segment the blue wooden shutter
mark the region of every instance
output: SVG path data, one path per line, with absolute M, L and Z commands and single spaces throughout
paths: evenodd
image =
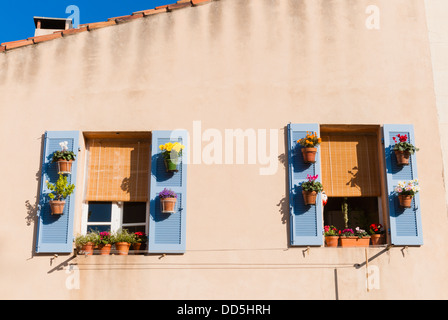
M 394 192 L 394 187 L 401 181 L 413 180 L 418 178 L 417 169 L 416 156 L 415 152 L 410 158 L 410 164 L 407 166 L 398 166 L 393 149 L 394 144 L 393 137 L 398 134 L 407 135 L 410 142 L 415 145 L 413 125 L 404 125 L 391 124 L 383 126 L 385 155 L 387 184 L 387 192 L 389 209 L 390 221 L 391 243 L 395 245 L 423 245 L 420 205 L 420 198 L 418 192 L 414 197 L 411 208 L 404 208 L 400 207 L 397 195 Z
M 307 136 L 307 131 L 317 132 L 319 136 L 319 124 L 288 124 L 288 160 L 289 182 L 290 227 L 291 245 L 296 246 L 302 246 L 323 245 L 322 204 L 320 193 L 317 198 L 316 205 L 305 205 L 302 194 L 301 183 L 307 180 L 307 175 L 319 175 L 318 181 L 321 181 L 321 170 L 320 147 L 316 156 L 316 163 L 312 164 L 308 164 L 304 163 L 301 151 L 301 147 L 296 141 Z
M 50 193 L 45 182 L 48 181 L 54 184 L 58 179 L 58 168 L 57 163 L 52 163 L 53 152 L 62 150 L 59 143 L 64 141 L 68 141 L 68 150 L 75 151 L 76 159 L 72 166 L 72 173 L 68 175 L 68 182 L 76 184 L 78 158 L 79 138 L 79 131 L 48 131 L 45 135 L 42 164 L 40 190 L 36 244 L 36 253 L 71 253 L 73 248 L 73 224 L 75 212 L 75 193 L 71 194 L 66 200 L 63 215 L 51 215 L 48 193 Z
M 148 251 L 151 253 L 184 253 L 186 249 L 186 214 L 187 210 L 186 206 L 187 196 L 186 192 L 187 162 L 186 163 L 188 148 L 187 141 L 188 133 L 184 130 L 179 130 L 175 131 L 152 131 L 152 138 L 151 170 L 150 189 L 150 213 L 149 240 Z M 168 142 L 175 142 L 177 141 L 185 146 L 182 157 L 181 162 L 178 166 L 179 171 L 174 173 L 167 173 L 165 167 L 164 160 L 159 146 Z M 161 212 L 159 194 L 164 188 L 173 190 L 178 196 L 175 211 L 177 212 L 170 214 Z

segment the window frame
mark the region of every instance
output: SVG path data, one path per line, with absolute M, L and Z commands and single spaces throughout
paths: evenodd
M 145 202 L 145 222 L 137 223 L 123 223 L 124 207 L 124 202 L 111 202 L 111 222 L 88 222 L 88 216 L 89 202 L 84 200 L 82 207 L 81 233 L 85 235 L 89 226 L 94 225 L 111 226 L 111 232 L 115 232 L 126 226 L 145 226 L 145 233 L 148 234 L 149 222 L 149 201 Z
M 149 222 L 150 206 L 149 197 L 151 173 L 151 165 L 148 174 L 148 200 L 144 203 L 146 204 L 145 217 L 145 223 L 129 223 L 123 224 L 123 219 L 124 201 L 105 201 L 112 203 L 111 214 L 111 222 L 96 222 L 88 223 L 88 217 L 89 201 L 85 200 L 86 199 L 88 179 L 89 172 L 88 171 L 89 166 L 90 152 L 87 147 L 87 140 L 90 139 L 106 138 L 110 139 L 117 138 L 131 138 L 138 139 L 143 137 L 150 139 L 152 133 L 148 131 L 146 132 L 83 132 L 83 139 L 85 151 L 83 182 L 83 198 L 81 212 L 81 219 L 80 228 L 83 235 L 87 234 L 87 229 L 89 225 L 111 225 L 111 232 L 115 232 L 124 226 L 145 226 L 145 233 L 149 234 Z
M 324 132 L 342 132 L 352 134 L 362 134 L 368 132 L 375 132 L 377 140 L 378 156 L 378 167 L 380 182 L 380 196 L 377 197 L 378 201 L 378 213 L 379 223 L 384 227 L 385 243 L 390 244 L 390 228 L 388 216 L 389 215 L 387 187 L 386 174 L 387 174 L 386 169 L 385 156 L 384 143 L 383 124 L 319 124 L 320 135 Z M 324 208 L 322 208 L 322 221 L 324 221 L 324 214 L 323 212 Z

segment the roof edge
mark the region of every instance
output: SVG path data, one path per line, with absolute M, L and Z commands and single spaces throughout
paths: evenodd
M 79 25 L 79 28 L 60 31 L 56 31 L 52 34 L 33 37 L 21 40 L 6 42 L 0 44 L 0 53 L 5 53 L 11 50 L 44 42 L 80 33 L 85 32 L 128 22 L 138 19 L 155 15 L 161 13 L 171 12 L 180 9 L 190 7 L 195 7 L 207 4 L 217 0 L 180 0 L 175 3 L 156 7 L 152 9 L 138 11 L 131 13 L 133 14 L 123 16 L 110 18 L 105 21 L 83 24 Z

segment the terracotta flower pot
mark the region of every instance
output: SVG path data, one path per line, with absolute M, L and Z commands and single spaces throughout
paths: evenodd
M 51 201 L 50 202 L 51 214 L 54 215 L 62 215 L 64 210 L 65 202 L 66 201 L 53 200 Z
M 302 150 L 303 159 L 305 163 L 315 163 L 316 161 L 315 159 L 317 151 L 317 148 L 310 148 L 304 147 L 300 150 Z
M 408 165 L 409 165 L 410 153 L 407 151 L 400 151 L 396 150 L 395 153 L 397 161 L 397 164 L 401 166 Z
M 132 246 L 133 250 L 138 251 L 140 250 L 142 243 L 140 243 L 136 242 L 138 243 L 133 243 Z
M 97 246 L 100 251 L 100 255 L 109 255 L 111 251 L 111 244 L 101 244 Z
M 406 208 L 411 208 L 412 204 L 413 195 L 400 195 L 398 196 L 399 200 L 400 206 Z
M 93 253 L 94 243 L 90 242 L 87 243 L 81 247 L 81 252 L 79 253 L 86 255 L 93 255 Z
M 317 192 L 313 191 L 308 191 L 302 190 L 303 197 L 304 199 L 305 205 L 314 205 L 316 204 Z
M 346 237 L 347 236 L 342 236 L 341 235 L 340 240 L 341 247 L 356 247 L 357 245 L 357 241 L 358 237 L 354 236 L 350 236 Z
M 370 236 L 366 236 L 368 237 L 358 238 L 357 236 L 356 246 L 359 247 L 368 247 L 370 243 Z
M 325 236 L 325 242 L 327 247 L 337 247 L 338 245 L 339 240 L 339 236 Z
M 117 251 L 117 255 L 128 255 L 130 246 L 131 244 L 127 242 L 117 242 L 119 243 L 115 243 L 115 247 Z
M 58 167 L 58 172 L 61 173 L 69 174 L 71 173 L 73 160 L 68 161 L 64 160 L 59 160 L 57 161 Z
M 371 244 L 375 246 L 375 245 L 379 245 L 383 244 L 383 235 L 381 234 L 374 234 L 372 235 L 371 236 Z
M 175 213 L 175 207 L 177 199 L 175 198 L 162 198 L 160 199 L 161 209 L 162 213 Z

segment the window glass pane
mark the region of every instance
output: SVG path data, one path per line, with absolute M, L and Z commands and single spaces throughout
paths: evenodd
M 111 213 L 112 203 L 110 202 L 89 202 L 88 215 L 88 222 L 111 222 Z
M 111 226 L 109 225 L 90 225 L 88 226 L 87 227 L 87 232 L 102 232 L 106 231 L 110 232 L 111 230 Z
M 146 228 L 143 224 L 143 226 L 123 226 L 123 229 L 126 229 L 131 233 L 139 232 L 146 233 Z
M 123 224 L 130 223 L 145 223 L 146 221 L 146 202 L 126 202 L 124 203 L 123 212 Z

